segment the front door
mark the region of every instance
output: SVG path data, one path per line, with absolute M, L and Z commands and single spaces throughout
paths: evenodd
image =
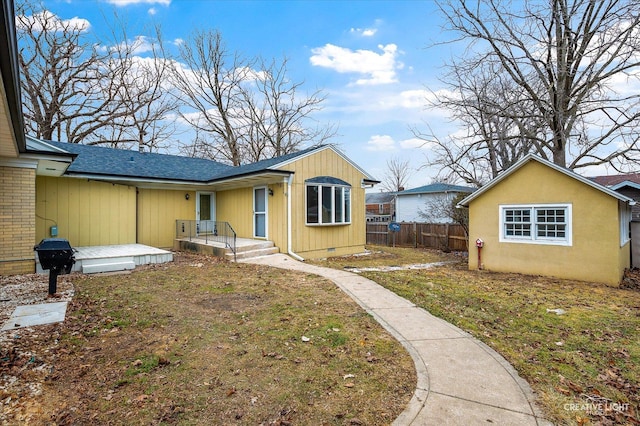
M 267 187 L 256 187 L 254 190 L 254 227 L 254 237 L 259 238 L 266 238 L 267 234 Z
M 196 206 L 197 212 L 196 216 L 197 222 L 197 234 L 214 234 L 215 232 L 214 228 L 215 224 L 215 193 L 205 192 L 198 192 Z

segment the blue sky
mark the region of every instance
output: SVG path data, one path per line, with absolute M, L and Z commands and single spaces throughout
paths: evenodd
M 81 0 L 44 0 L 45 7 L 59 18 L 65 20 L 77 18 L 89 21 L 92 31 L 98 34 L 107 30 L 105 22 L 116 13 L 126 24 L 129 38 L 151 34 L 150 29 L 155 23 L 161 25 L 165 42 L 187 38 L 192 30 L 213 28 L 220 31 L 229 49 L 251 57 L 259 55 L 267 59 L 287 57 L 289 76 L 294 81 L 303 81 L 309 93 L 321 88 L 327 97 L 322 111 L 314 115 L 319 124 L 332 123 L 339 125 L 338 136 L 332 140 L 353 160 L 380 181 L 386 173 L 386 161 L 393 158 L 410 161 L 411 175 L 408 188 L 430 184 L 437 171 L 423 168 L 429 149 L 413 137 L 410 126 L 417 126 L 426 130 L 426 123 L 441 136 L 457 130 L 446 118 L 444 112 L 426 108 L 427 88 L 437 90 L 439 85 L 437 78 L 444 61 L 450 57 L 452 45 L 432 45 L 450 35 L 440 33 L 441 19 L 436 6 L 430 1 L 298 1 L 114 0 L 93 1 Z

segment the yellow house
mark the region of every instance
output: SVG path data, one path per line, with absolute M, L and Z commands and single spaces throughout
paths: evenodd
M 633 200 L 566 169 L 533 155 L 528 155 L 491 182 L 461 201 L 460 206 L 469 208 L 469 268 L 547 276 L 605 283 L 612 286 L 618 286 L 624 273 L 630 265 L 630 238 L 629 225 Z
M 137 243 L 160 248 L 173 248 L 182 223 L 189 222 L 188 228 L 204 229 L 215 235 L 222 224 L 240 238 L 272 241 L 279 250 L 300 259 L 363 252 L 366 237 L 365 188 L 378 182 L 332 145 L 318 146 L 280 157 L 238 167 L 234 167 L 210 160 L 48 141 L 25 137 L 21 107 L 15 24 L 12 1 L 0 0 L 0 102 L 0 226 L 0 274 L 5 275 L 35 272 L 34 245 L 44 238 L 55 237 L 67 239 L 73 247 L 116 245 Z
M 189 223 L 188 227 L 219 229 L 228 225 L 239 238 L 272 241 L 279 250 L 300 259 L 349 254 L 363 251 L 366 239 L 365 188 L 377 182 L 332 145 L 322 145 L 276 158 L 236 167 L 209 160 L 177 156 L 39 140 L 27 137 L 28 153 L 48 166 L 36 179 L 36 223 L 35 241 L 52 236 L 65 238 L 74 246 L 88 246 L 138 243 L 160 248 L 174 248 L 178 232 L 177 223 Z

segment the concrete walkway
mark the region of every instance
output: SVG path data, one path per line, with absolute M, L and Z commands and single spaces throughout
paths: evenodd
M 413 358 L 417 374 L 417 388 L 409 404 L 401 415 L 394 421 L 393 425 L 473 425 L 477 424 L 516 425 L 547 425 L 552 424 L 542 418 L 534 403 L 534 397 L 529 386 L 502 356 L 464 331 L 436 317 L 370 280 L 353 273 L 299 262 L 283 254 L 246 259 L 246 262 L 317 274 L 333 281 L 369 313 L 404 346 Z

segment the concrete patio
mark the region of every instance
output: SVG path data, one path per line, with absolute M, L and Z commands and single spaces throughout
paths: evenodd
M 173 261 L 173 252 L 140 244 L 126 244 L 124 245 L 113 245 L 78 247 L 74 247 L 76 262 L 72 268 L 72 272 L 79 272 L 88 274 L 95 273 L 120 271 L 133 269 L 137 266 L 149 264 L 165 263 Z M 36 254 L 36 273 L 46 273 L 49 271 L 42 270 Z

